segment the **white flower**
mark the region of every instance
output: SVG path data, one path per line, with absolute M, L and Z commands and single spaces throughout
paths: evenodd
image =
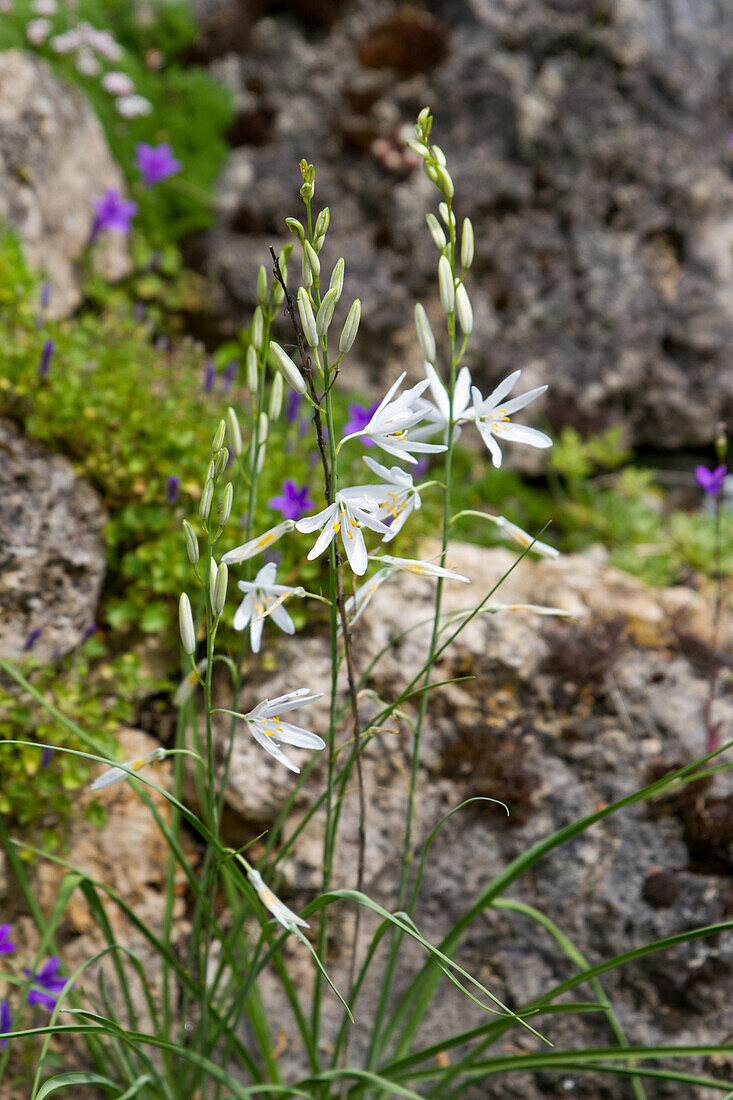
M 498 527 L 505 531 L 508 537 L 520 545 L 546 557 L 555 558 L 559 557 L 559 550 L 533 537 L 517 525 L 502 516 L 496 516 L 491 519 Z
M 308 730 L 280 720 L 279 715 L 308 704 L 322 697 L 322 694 L 310 695 L 310 689 L 302 688 L 271 700 L 265 699 L 244 716 L 250 731 L 255 739 L 262 748 L 292 771 L 299 774 L 300 770 L 281 750 L 278 742 L 301 748 L 319 750 L 325 747 L 325 741 L 318 735 Z
M 166 752 L 162 747 L 158 747 L 141 756 L 125 762 L 121 767 L 112 767 L 101 774 L 90 786 L 90 790 L 99 790 L 120 782 L 128 777 L 128 773 L 122 769 L 126 768 L 135 772 L 151 761 L 164 759 Z
M 105 58 L 112 61 L 119 60 L 123 53 L 122 48 L 111 33 L 105 30 L 100 30 L 87 23 L 80 23 L 77 29 L 81 31 L 89 45 Z
M 208 660 L 204 657 L 197 663 L 195 671 L 192 669 L 180 682 L 172 698 L 173 705 L 177 707 L 181 707 L 192 697 L 199 682 L 199 677 L 205 670 Z
M 101 70 L 101 65 L 92 52 L 85 47 L 81 47 L 77 53 L 76 66 L 79 73 L 88 76 L 96 76 Z
M 414 428 L 425 416 L 426 403 L 420 400 L 420 396 L 429 384 L 428 379 L 424 380 L 394 399 L 394 395 L 404 379 L 407 372 L 403 372 L 387 393 L 375 411 L 368 424 L 361 430 L 345 437 L 341 442 L 340 446 L 348 439 L 367 435 L 378 446 L 389 453 L 413 463 L 418 462 L 410 452 L 436 452 L 446 450 L 445 446 L 420 442 L 416 439 L 416 435 L 408 436 L 409 429 Z
M 244 599 L 235 613 L 233 621 L 234 630 L 241 631 L 250 623 L 250 641 L 253 654 L 259 652 L 265 617 L 269 615 L 278 627 L 286 633 L 292 635 L 295 631 L 295 626 L 289 614 L 281 604 L 283 598 L 296 592 L 294 588 L 274 583 L 277 567 L 276 562 L 269 562 L 260 569 L 253 582 L 238 581 L 238 588 L 246 594 Z
M 364 490 L 373 490 L 382 497 L 380 505 L 372 514 L 375 519 L 384 522 L 391 518 L 390 533 L 384 537 L 383 542 L 389 542 L 397 535 L 413 510 L 421 508 L 421 500 L 418 489 L 414 487 L 412 475 L 397 466 L 387 468 L 368 456 L 363 456 L 365 463 L 387 483 L 383 486 L 364 486 Z
M 237 564 L 256 556 L 284 535 L 295 528 L 294 520 L 285 520 L 257 537 L 229 551 L 222 556 L 221 561 L 228 565 Z
M 258 871 L 251 869 L 246 873 L 264 906 L 270 911 L 278 922 L 289 932 L 293 932 L 296 926 L 308 928 L 309 924 L 294 913 L 278 899 L 274 893 L 267 887 Z
M 83 39 L 78 30 L 74 29 L 55 36 L 50 43 L 51 48 L 57 53 L 62 54 L 70 53 L 82 45 Z
M 321 533 L 308 555 L 308 560 L 313 560 L 325 551 L 339 531 L 350 567 L 356 575 L 362 576 L 367 569 L 368 558 L 362 530 L 364 526 L 383 535 L 391 535 L 390 529 L 380 521 L 367 513 L 364 508 L 380 504 L 380 499 L 365 494 L 361 486 L 336 492 L 335 501 L 320 512 L 296 522 L 295 527 L 300 533 L 309 533 L 321 528 Z
M 102 87 L 111 95 L 124 97 L 133 95 L 135 91 L 135 85 L 129 76 L 123 72 L 115 71 L 109 71 L 102 77 L 101 82 Z
M 442 430 L 446 442 L 451 411 L 448 392 L 432 364 L 426 361 L 424 367 L 434 404 L 424 399 L 424 414 L 428 423 L 411 432 L 412 438 L 420 438 Z M 470 399 L 471 379 L 470 370 L 464 366 L 457 376 L 453 399 L 452 418 L 454 426 L 453 439 L 458 439 L 461 431 L 459 422 L 468 420 L 467 414 Z
M 45 42 L 52 29 L 52 23 L 46 18 L 37 18 L 29 21 L 26 26 L 26 32 L 28 40 L 33 46 L 40 46 Z
M 58 6 L 57 4 L 57 0 L 32 0 L 31 8 L 36 15 L 41 16 L 51 16 L 56 14 Z
M 126 118 L 131 118 L 145 116 L 149 115 L 152 111 L 152 104 L 145 97 L 138 95 L 126 95 L 115 100 L 115 105 L 117 110 L 120 115 Z
M 472 386 L 473 405 L 469 412 L 492 456 L 493 465 L 498 468 L 502 461 L 502 452 L 494 435 L 509 441 L 524 443 L 535 447 L 544 448 L 552 446 L 552 441 L 545 433 L 533 428 L 510 423 L 510 415 L 522 408 L 547 390 L 547 385 L 538 387 L 507 401 L 503 400 L 512 390 L 521 373 L 519 369 L 502 381 L 486 399 L 482 398 L 480 391 Z
M 382 555 L 373 559 L 387 563 L 379 570 L 346 601 L 345 607 L 351 626 L 359 619 L 382 583 L 400 571 L 406 571 L 419 575 L 440 577 L 470 583 L 470 579 L 427 561 Z

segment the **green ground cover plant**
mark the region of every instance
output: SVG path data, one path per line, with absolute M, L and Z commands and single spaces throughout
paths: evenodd
M 604 991 L 603 975 L 633 960 L 733 928 L 732 920 L 643 943 L 591 967 L 562 929 L 534 908 L 503 895 L 546 854 L 608 817 L 727 767 L 717 759 L 723 748 L 542 838 L 465 899 L 464 913 L 436 944 L 420 933 L 422 875 L 441 824 L 464 808 L 465 801 L 435 823 L 424 844 L 416 848 L 415 812 L 423 725 L 431 699 L 436 661 L 491 599 L 501 582 L 473 599 L 473 609 L 448 617 L 444 614 L 443 585 L 471 582 L 444 567 L 461 496 L 455 443 L 459 428 L 478 432 L 486 474 L 502 468 L 503 449 L 528 445 L 544 450 L 553 445 L 543 430 L 517 423 L 513 414 L 528 407 L 547 387 L 516 393 L 519 371 L 485 397 L 471 382 L 463 358 L 471 332 L 470 269 L 473 261 L 473 226 L 453 213 L 454 185 L 441 148 L 431 143 L 432 118 L 426 107 L 419 115 L 412 146 L 434 186 L 438 216 L 429 215 L 445 328 L 435 336 L 419 303 L 414 314 L 427 379 L 406 390 L 402 375 L 359 423 L 334 400 L 340 365 L 358 338 L 360 300 L 346 295 L 346 321 L 333 324 L 334 310 L 345 289 L 343 260 L 330 273 L 319 258 L 329 228 L 330 211 L 314 209 L 314 166 L 301 162 L 303 221 L 287 219 L 295 241 L 294 255 L 273 256 L 272 275 L 262 268 L 245 362 L 251 430 L 242 433 L 242 407 L 220 417 L 207 403 L 195 406 L 200 425 L 186 441 L 191 483 L 179 546 L 178 616 L 184 674 L 174 746 L 120 764 L 94 732 L 68 716 L 17 666 L 0 658 L 0 671 L 84 747 L 52 746 L 73 759 L 94 763 L 94 790 L 128 780 L 152 815 L 170 850 L 161 928 L 150 927 L 136 912 L 134 900 L 0 828 L 0 841 L 41 940 L 23 969 L 15 958 L 22 954 L 10 924 L 0 925 L 1 976 L 9 990 L 0 1004 L 0 1083 L 17 1056 L 32 1066 L 30 1100 L 81 1085 L 100 1086 L 121 1100 L 242 1100 L 257 1095 L 356 1100 L 391 1096 L 445 1100 L 464 1096 L 468 1086 L 525 1070 L 561 1073 L 580 1069 L 627 1078 L 630 1095 L 644 1100 L 647 1082 L 666 1081 L 731 1096 L 730 1073 L 676 1068 L 677 1062 L 730 1054 L 728 1044 L 632 1046 Z M 351 630 L 379 585 L 403 571 L 419 574 L 434 583 L 432 628 L 421 669 L 367 718 L 359 701 L 370 671 L 360 667 Z M 532 923 L 572 961 L 573 973 L 520 1006 L 506 1006 L 457 960 L 471 926 L 492 906 Z M 400 871 L 389 910 L 365 894 L 364 749 L 397 714 L 405 719 L 413 757 L 406 777 L 404 831 L 395 846 Z M 325 606 L 331 669 L 322 683 L 300 686 L 296 661 L 287 692 L 243 712 L 240 701 L 245 656 L 261 649 L 263 624 L 295 634 L 294 604 L 320 624 Z M 221 833 L 225 794 L 235 736 L 252 737 L 268 767 L 288 769 L 293 786 L 256 859 L 253 844 L 230 848 Z M 293 395 L 308 409 L 308 431 L 318 457 L 307 504 L 300 486 L 281 485 L 280 515 L 262 522 L 273 467 L 281 478 L 286 442 L 272 433 Z M 324 815 L 320 887 L 301 913 L 295 913 L 276 896 L 285 860 L 316 814 Z M 105 946 L 71 973 L 65 972 L 59 938 L 66 906 L 82 893 Z M 484 1013 L 482 1024 L 426 1044 L 422 1027 L 446 979 Z M 438 561 L 422 561 L 394 555 L 423 495 L 440 488 Z M 552 1015 L 599 1012 L 608 1028 L 609 1044 L 591 1050 L 551 1048 L 543 1035 Z M 261 979 L 266 968 L 288 1004 L 302 1047 L 302 1064 L 282 1063 Z M 354 886 L 335 888 L 335 858 L 346 791 L 357 791 L 359 834 Z M 103 455 L 88 474 L 122 496 L 165 475 L 154 467 L 124 468 L 136 456 L 132 439 L 108 471 Z M 66 869 L 52 913 L 41 912 L 21 856 L 47 857 Z M 493 482 L 482 504 L 485 523 L 528 552 L 554 556 L 558 552 L 485 504 L 507 506 Z M 357 918 L 338 946 L 346 964 L 338 989 L 329 973 L 333 907 L 348 906 Z M 117 940 L 105 904 L 145 938 L 159 968 L 144 966 Z M 366 978 L 376 975 L 379 994 L 363 1050 L 352 1041 Z M 68 1035 L 83 1043 L 86 1066 L 62 1073 L 53 1064 L 54 1044 Z M 328 695 L 328 718 L 320 732 L 291 722 L 294 712 Z M 393 988 L 408 939 L 421 950 L 422 959 L 400 997 Z M 177 876 L 182 876 L 190 899 L 190 934 L 176 936 Z M 271 338 L 271 322 L 284 305 L 292 324 L 292 353 Z M 25 416 L 41 435 L 54 404 L 35 393 Z M 175 767 L 172 791 L 165 791 L 145 768 L 167 755 Z M 304 787 L 319 784 L 314 800 L 294 829 L 287 819 Z M 17 376 L 8 389 L 20 418 L 34 383 Z M 107 434 L 125 435 L 115 398 L 104 397 Z M 305 979 L 290 973 L 287 946 L 310 955 Z M 78 369 L 113 370 L 89 342 Z M 215 661 L 228 678 L 226 706 L 212 694 Z M 166 395 L 175 390 L 154 372 L 147 384 L 166 412 Z M 218 756 L 214 745 L 214 715 L 224 715 L 229 730 Z M 182 841 L 184 826 L 201 840 L 201 859 L 193 860 Z M 241 634 L 237 653 L 218 645 L 230 623 Z M 184 768 L 190 768 L 198 795 L 192 807 L 184 797 Z M 569 442 L 562 457 L 567 482 L 579 474 Z M 149 799 L 148 787 L 169 801 L 169 821 Z M 133 338 L 123 317 L 114 355 Z M 7 747 L 37 753 L 38 744 L 17 737 Z M 496 1044 L 520 1034 L 526 1054 Z M 98 964 L 108 956 L 114 968 L 115 991 Z M 272 547 L 286 550 L 281 561 L 262 562 Z M 311 753 L 300 771 L 290 747 Z M 150 462 L 156 444 L 144 438 L 140 453 Z M 595 463 L 601 444 L 585 444 L 587 461 Z M 319 781 L 312 765 L 321 753 L 327 765 Z M 369 912 L 379 919 L 368 931 L 358 914 Z M 582 986 L 587 1000 L 558 999 Z M 365 436 L 377 445 L 362 466 Z M 422 469 L 417 458 L 432 455 L 430 470 Z M 339 674 L 345 672 L 346 691 L 339 690 Z

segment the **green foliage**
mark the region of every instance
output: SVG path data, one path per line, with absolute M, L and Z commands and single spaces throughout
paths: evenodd
M 183 55 L 192 42 L 195 29 L 188 4 L 176 2 L 138 4 L 123 0 L 80 0 L 76 6 L 58 4 L 58 11 L 50 20 L 54 28 L 45 44 L 34 50 L 48 62 L 55 74 L 81 89 L 92 104 L 103 125 L 114 155 L 124 170 L 140 208 L 135 225 L 155 248 L 210 223 L 213 187 L 226 153 L 224 134 L 233 110 L 229 93 L 201 68 L 183 66 Z M 55 53 L 49 39 L 80 21 L 111 32 L 123 50 L 120 59 L 103 61 L 103 71 L 123 72 L 132 79 L 137 93 L 148 99 L 153 108 L 148 116 L 127 119 L 120 117 L 113 97 L 100 85 L 101 74 L 87 76 L 78 72 L 73 55 Z M 184 166 L 181 175 L 149 189 L 141 186 L 135 162 L 135 147 L 138 142 L 169 142 Z M 0 49 L 30 48 L 24 28 L 33 15 L 29 0 L 16 0 L 12 10 L 0 18 Z M 94 200 L 100 196 L 89 194 L 89 216 L 91 221 Z

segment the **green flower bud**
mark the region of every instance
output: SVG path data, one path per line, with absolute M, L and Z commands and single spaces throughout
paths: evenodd
M 270 350 L 285 380 L 293 389 L 302 394 L 306 392 L 306 384 L 296 365 L 279 344 L 274 341 L 270 341 Z
M 259 306 L 254 311 L 251 335 L 251 343 L 258 352 L 261 348 L 264 334 L 264 318 L 262 310 Z
M 233 499 L 233 486 L 230 481 L 226 486 L 221 500 L 218 505 L 217 510 L 217 516 L 220 526 L 224 527 L 228 521 L 231 514 Z
M 438 268 L 439 288 L 441 304 L 446 314 L 452 313 L 455 307 L 455 286 L 454 279 L 448 259 L 443 255 L 440 259 Z
M 246 358 L 246 365 L 247 385 L 252 395 L 256 396 L 258 392 L 259 386 L 258 358 L 256 349 L 250 344 L 247 349 Z
M 351 348 L 356 338 L 360 322 L 361 310 L 361 304 L 359 299 L 356 299 L 352 305 L 343 327 L 339 342 L 339 350 L 341 354 L 347 353 Z
M 305 233 L 303 225 L 295 218 L 289 217 L 284 220 L 286 225 L 290 231 L 302 245 L 305 240 Z M 281 272 L 282 270 L 282 262 L 280 262 Z
M 228 464 L 229 460 L 229 452 L 226 447 L 222 447 L 218 453 L 215 461 L 214 470 L 214 479 L 217 479 Z
M 283 398 L 283 379 L 281 374 L 277 373 L 273 380 L 270 396 L 269 411 L 269 417 L 271 421 L 276 420 L 279 416 L 281 411 Z
M 464 268 L 469 268 L 473 262 L 474 254 L 474 235 L 472 223 L 469 218 L 465 218 L 463 223 L 461 245 L 461 263 Z
M 199 561 L 199 548 L 198 539 L 190 523 L 184 519 L 182 523 L 186 545 L 187 555 L 190 563 L 194 565 Z
M 264 265 L 260 265 L 258 272 L 257 281 L 257 297 L 260 305 L 264 306 L 267 300 L 268 294 L 268 288 L 267 273 Z
M 226 434 L 226 422 L 222 419 L 220 421 L 212 442 L 212 453 L 215 454 L 220 450 L 224 442 Z
M 320 274 L 320 262 L 316 252 L 310 242 L 306 241 L 303 246 L 304 250 L 304 255 L 311 269 L 314 283 L 318 285 Z
M 324 237 L 328 229 L 330 222 L 330 211 L 328 207 L 324 207 L 319 214 L 316 221 L 314 232 L 314 238 Z
M 243 449 L 243 445 L 241 431 L 236 412 L 233 407 L 229 406 L 227 410 L 227 429 L 230 448 L 235 457 L 239 457 L 242 453 Z
M 316 317 L 316 329 L 319 337 L 325 336 L 332 320 L 335 307 L 338 297 L 336 290 L 332 288 L 324 297 Z
M 432 238 L 435 244 L 441 251 L 446 247 L 447 243 L 445 234 L 437 219 L 431 212 L 426 215 L 426 221 Z
M 343 289 L 345 265 L 343 258 L 340 258 L 337 262 L 333 269 L 329 285 L 329 290 L 335 289 L 337 292 L 337 298 L 340 298 Z
M 182 593 L 179 600 L 179 626 L 181 638 L 184 650 L 188 654 L 193 654 L 196 648 L 196 637 L 191 608 L 189 599 L 186 593 Z
M 308 293 L 304 287 L 300 287 L 297 294 L 297 303 L 302 327 L 306 342 L 310 347 L 314 348 L 318 346 L 319 340 L 316 323 Z
M 426 360 L 432 364 L 435 364 L 436 354 L 436 347 L 434 335 L 425 311 L 423 305 L 419 303 L 415 305 L 415 322 L 418 338 L 422 352 Z
M 203 523 L 206 524 L 210 513 L 214 490 L 214 483 L 213 479 L 207 479 L 202 492 L 199 505 L 199 514 Z
M 455 301 L 456 314 L 463 333 L 467 336 L 472 332 L 473 326 L 473 313 L 469 297 L 464 284 L 461 283 L 456 290 Z
M 214 613 L 217 617 L 221 615 L 225 607 L 228 581 L 228 567 L 224 562 L 219 567 L 216 579 L 216 583 L 212 599 L 212 608 Z

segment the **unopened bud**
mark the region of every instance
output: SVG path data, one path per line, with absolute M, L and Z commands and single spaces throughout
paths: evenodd
M 319 238 L 324 237 L 328 229 L 330 222 L 330 211 L 328 207 L 324 207 L 319 214 L 316 220 L 314 231 L 314 237 Z
M 220 526 L 224 527 L 230 518 L 233 501 L 233 486 L 230 481 L 226 486 L 221 500 L 218 505 L 217 510 L 217 516 Z
M 435 244 L 441 251 L 446 247 L 447 241 L 444 232 L 437 219 L 431 212 L 426 215 L 426 221 L 432 238 Z
M 455 305 L 457 318 L 464 335 L 468 336 L 472 332 L 473 326 L 473 313 L 469 297 L 464 284 L 462 282 L 456 290 L 455 297 Z
M 454 185 L 451 176 L 445 167 L 438 165 L 436 171 L 436 184 L 447 199 L 451 199 L 454 194 Z
M 276 373 L 273 381 L 270 395 L 269 412 L 269 417 L 271 421 L 276 420 L 279 416 L 282 408 L 283 394 L 283 379 L 281 374 Z
M 318 346 L 319 341 L 315 318 L 308 293 L 304 287 L 300 287 L 297 296 L 297 303 L 302 327 L 306 342 L 310 347 L 314 348 Z
M 345 322 L 340 336 L 339 345 L 339 352 L 343 354 L 347 353 L 351 348 L 356 338 L 360 322 L 361 312 L 361 304 L 358 298 L 353 303 Z
M 440 215 L 445 225 L 449 227 L 452 225 L 455 226 L 455 216 L 448 206 L 446 202 L 441 202 L 438 207 Z
M 345 263 L 343 258 L 339 258 L 333 269 L 330 280 L 329 287 L 330 290 L 335 289 L 337 292 L 337 298 L 340 298 L 343 288 L 344 279 Z
M 424 356 L 431 364 L 435 364 L 436 354 L 436 348 L 435 339 L 428 319 L 426 313 L 422 304 L 418 303 L 415 307 L 415 322 L 419 343 Z
M 455 285 L 453 276 L 448 259 L 443 255 L 440 259 L 438 268 L 439 288 L 441 304 L 446 314 L 452 313 L 455 306 Z
M 214 479 L 218 478 L 222 472 L 227 467 L 229 460 L 229 452 L 226 447 L 222 447 L 218 453 L 215 461 L 214 470 Z
M 302 257 L 301 268 L 302 283 L 304 287 L 309 288 L 313 285 L 313 272 L 304 250 Z
M 305 233 L 303 225 L 295 218 L 289 217 L 284 220 L 286 225 L 290 231 L 302 245 L 305 240 Z M 280 262 L 281 273 L 282 271 L 282 262 Z
M 216 579 L 216 583 L 212 600 L 212 608 L 215 615 L 220 616 L 224 610 L 226 599 L 228 580 L 228 566 L 223 562 L 219 567 Z
M 230 448 L 235 457 L 239 457 L 242 453 L 243 449 L 243 445 L 241 431 L 236 412 L 233 407 L 229 406 L 227 410 L 227 429 Z
M 319 308 L 316 318 L 316 329 L 319 337 L 325 336 L 332 320 L 335 307 L 338 297 L 335 289 L 328 291 Z
M 220 421 L 212 441 L 212 452 L 214 455 L 222 448 L 226 434 L 226 422 L 222 419 Z
M 422 130 L 428 123 L 432 123 L 429 106 L 422 108 L 417 118 L 417 124 Z
M 202 492 L 199 505 L 199 514 L 204 524 L 207 523 L 212 503 L 214 488 L 214 483 L 213 479 L 207 479 Z
M 251 343 L 258 352 L 262 346 L 264 331 L 264 318 L 262 310 L 258 305 L 254 312 L 251 333 Z
M 270 350 L 285 380 L 293 389 L 302 394 L 305 393 L 306 387 L 305 382 L 296 365 L 279 344 L 274 341 L 270 341 Z
M 218 572 L 218 568 L 213 556 L 210 560 L 209 569 L 209 591 L 211 603 L 213 608 Z
M 264 442 L 259 448 L 257 458 L 256 469 L 257 473 L 261 473 L 264 466 L 265 459 L 266 455 L 266 445 Z
M 303 246 L 304 250 L 304 255 L 311 269 L 313 277 L 313 281 L 317 286 L 320 276 L 320 262 L 316 252 L 310 242 L 306 241 Z
M 257 297 L 260 305 L 264 306 L 267 300 L 268 292 L 267 272 L 263 264 L 258 269 L 257 284 Z
M 216 466 L 216 459 L 212 458 L 209 463 L 204 480 L 204 482 L 211 480 L 214 480 L 215 476 Z
M 426 176 L 433 184 L 438 185 L 438 166 L 431 160 L 425 160 L 423 163 L 423 169 Z
M 179 600 L 179 626 L 182 644 L 185 652 L 188 654 L 193 654 L 196 648 L 196 637 L 191 608 L 189 599 L 186 593 L 182 593 Z
M 246 357 L 246 365 L 247 385 L 252 395 L 256 397 L 259 387 L 258 356 L 255 348 L 250 344 L 247 350 Z
M 267 414 L 261 411 L 258 422 L 258 441 L 261 445 L 267 439 L 269 432 L 269 420 Z
M 278 308 L 284 299 L 284 292 L 282 286 L 278 280 L 276 280 L 273 285 L 272 294 L 272 300 L 274 308 Z M 285 278 L 285 274 L 283 271 L 283 278 Z
M 408 147 L 412 149 L 418 156 L 424 160 L 428 158 L 430 154 L 428 146 L 416 139 L 408 139 L 406 143 Z
M 447 163 L 445 155 L 441 147 L 437 145 L 432 145 L 431 150 L 432 156 L 439 166 L 445 167 L 446 163 Z
M 190 563 L 194 565 L 199 561 L 199 548 L 198 539 L 190 523 L 184 519 L 182 523 L 186 545 L 187 555 Z
M 472 223 L 469 218 L 465 218 L 463 223 L 461 245 L 461 263 L 464 268 L 469 268 L 473 262 L 474 254 L 474 235 Z

